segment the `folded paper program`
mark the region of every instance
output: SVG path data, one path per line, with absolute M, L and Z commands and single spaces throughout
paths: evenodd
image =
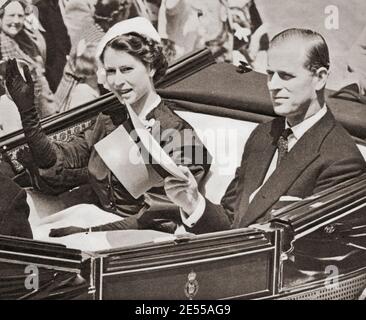
M 134 198 L 138 198 L 154 186 L 158 185 L 162 181 L 162 177 L 153 169 L 151 165 L 146 164 L 138 146 L 131 137 L 125 128 L 121 125 L 110 134 L 96 144 L 95 145 L 95 149 L 108 167 L 122 184 Z
M 188 180 L 181 170 L 160 145 L 154 138 L 128 103 L 121 101 L 121 103 L 125 104 L 127 108 L 130 118 L 134 128 L 135 132 L 138 136 L 144 148 L 148 151 L 152 158 L 155 164 L 159 164 L 163 169 L 173 176 L 183 180 Z
M 183 173 L 154 138 L 130 106 L 122 100 L 121 102 L 126 105 L 134 129 L 129 134 L 123 125 L 120 126 L 94 146 L 99 155 L 107 166 L 133 197 L 137 199 L 154 186 L 161 184 L 163 178 L 156 172 L 151 164 L 155 164 L 159 165 L 168 173 L 183 180 L 187 179 Z M 131 137 L 132 132 L 136 137 Z

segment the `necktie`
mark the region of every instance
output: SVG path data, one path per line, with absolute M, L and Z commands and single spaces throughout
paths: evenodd
M 278 152 L 277 167 L 278 167 L 281 161 L 288 152 L 288 137 L 292 134 L 292 130 L 290 128 L 286 128 L 282 133 L 279 139 L 277 144 L 278 148 Z

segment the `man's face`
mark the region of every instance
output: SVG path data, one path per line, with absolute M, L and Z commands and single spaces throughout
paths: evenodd
M 274 111 L 277 115 L 283 116 L 292 119 L 303 118 L 312 102 L 317 101 L 317 94 L 316 90 L 317 78 L 313 73 L 304 67 L 304 63 L 306 60 L 306 46 L 299 40 L 286 40 L 282 43 L 277 44 L 268 50 L 267 70 L 268 78 L 267 83 L 273 105 Z

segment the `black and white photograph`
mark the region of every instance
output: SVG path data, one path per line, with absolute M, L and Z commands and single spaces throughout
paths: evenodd
M 366 2 L 361 0 L 0 0 L 0 300 L 116 300 L 133 302 L 125 311 L 126 318 L 198 316 L 229 318 L 242 307 L 235 300 L 366 300 Z

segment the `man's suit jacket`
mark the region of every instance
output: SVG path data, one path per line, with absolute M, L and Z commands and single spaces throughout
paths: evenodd
M 346 131 L 334 118 L 329 109 L 325 116 L 321 119 L 303 135 L 283 160 L 249 204 L 249 196 L 261 186 L 276 150 L 278 140 L 285 127 L 285 118 L 277 118 L 271 122 L 259 125 L 252 133 L 247 142 L 243 155 L 241 165 L 238 169 L 223 198 L 220 205 L 215 205 L 206 199 L 206 206 L 205 211 L 200 219 L 190 231 L 194 233 L 212 232 L 232 228 L 246 227 L 251 224 L 263 222 L 269 219 L 271 209 L 279 201 L 280 197 L 285 195 L 304 198 L 318 192 L 359 175 L 365 170 L 365 161 L 351 137 Z
M 1 174 L 0 175 L 0 235 L 4 235 L 27 238 L 33 238 L 32 231 L 28 220 L 29 214 L 29 207 L 26 201 L 27 196 L 25 191 L 9 178 Z

